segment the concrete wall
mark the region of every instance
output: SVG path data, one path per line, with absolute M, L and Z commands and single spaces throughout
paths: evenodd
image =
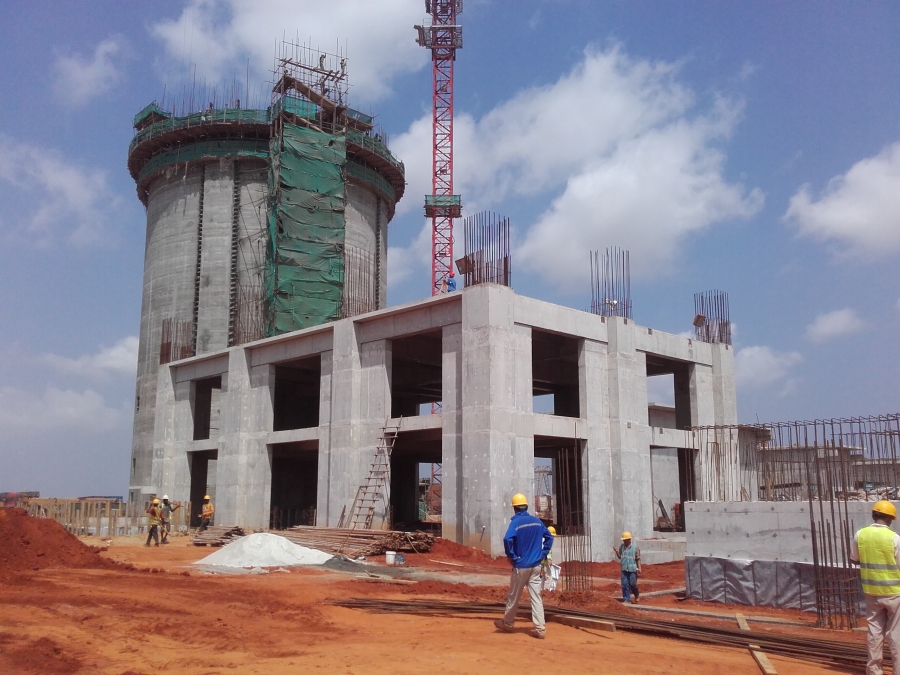
M 654 493 L 659 490 L 667 506 L 677 492 L 677 459 L 672 451 L 650 448 L 657 436 L 648 425 L 645 348 L 694 359 L 692 365 L 709 371 L 693 380 L 690 404 L 712 423 L 732 414 L 733 392 L 722 398 L 714 390 L 716 369 L 727 372 L 732 351 L 722 351 L 716 367 L 711 346 L 691 344 L 689 339 L 655 333 L 626 320 L 604 318 L 515 295 L 511 288 L 485 285 L 277 337 L 161 367 L 156 411 L 154 479 L 173 499 L 186 499 L 188 453 L 203 450 L 217 450 L 217 523 L 267 527 L 271 488 L 271 444 L 305 440 L 318 445 L 317 526 L 336 525 L 343 509 L 349 509 L 368 468 L 391 407 L 392 340 L 399 337 L 441 331 L 443 413 L 393 420 L 404 431 L 432 429 L 440 434 L 443 471 L 443 536 L 499 555 L 510 514 L 509 500 L 517 491 L 532 497 L 535 435 L 583 447 L 584 498 L 595 560 L 608 560 L 621 530 L 631 530 L 637 538 L 653 536 Z M 569 335 L 578 339 L 578 418 L 534 413 L 531 362 L 533 329 Z M 315 428 L 273 432 L 274 366 L 315 354 L 321 359 L 319 425 Z M 219 436 L 205 441 L 192 441 L 191 382 L 218 374 L 223 377 Z M 377 509 L 375 527 L 390 525 L 383 505 Z M 691 435 L 667 430 L 671 439 L 689 440 Z
M 812 563 L 813 559 L 808 502 L 690 502 L 685 505 L 687 556 Z M 854 531 L 869 524 L 871 520 L 872 502 L 848 502 L 848 512 Z

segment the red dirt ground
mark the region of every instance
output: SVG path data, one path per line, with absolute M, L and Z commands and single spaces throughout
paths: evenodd
M 446 674 L 521 674 L 525 663 L 550 672 L 619 673 L 625 663 L 630 674 L 694 672 L 698 675 L 758 675 L 758 668 L 746 650 L 720 648 L 627 633 L 597 634 L 557 624 L 548 625 L 548 640 L 538 642 L 527 635 L 528 626 L 519 624 L 511 636 L 494 631 L 491 616 L 452 617 L 370 613 L 332 606 L 327 598 L 369 597 L 503 600 L 505 587 L 479 587 L 430 581 L 407 585 L 360 582 L 351 575 L 312 569 L 262 575 L 207 575 L 187 570 L 183 566 L 212 552 L 210 548 L 189 546 L 187 538 L 177 537 L 168 547 L 144 548 L 142 538 L 117 538 L 108 552 L 98 554 L 49 523 L 17 520 L 13 531 L 9 522 L 21 516 L 6 514 L 1 532 L 19 534 L 1 541 L 0 559 L 25 562 L 0 584 L 0 673 L 55 675 L 145 675 L 174 672 L 180 675 L 334 673 L 377 675 L 418 675 L 425 668 Z M 835 672 L 812 664 L 771 656 L 780 675 L 809 675 Z M 621 611 L 636 611 L 608 599 L 605 587 L 591 598 L 546 595 L 546 602 L 610 602 Z M 76 544 L 82 547 L 80 553 L 68 555 L 49 552 Z M 481 565 L 485 561 L 475 552 L 455 551 Z M 31 561 L 48 557 L 57 562 L 34 569 Z M 847 634 L 819 631 L 816 635 L 838 640 Z M 705 611 L 726 611 L 722 606 L 706 605 Z M 137 569 L 113 562 L 133 563 Z

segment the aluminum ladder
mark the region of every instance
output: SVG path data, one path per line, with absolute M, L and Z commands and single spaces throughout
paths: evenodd
M 390 478 L 390 458 L 400 427 L 399 421 L 396 426 L 390 425 L 386 421 L 365 481 L 359 487 L 351 509 L 347 528 L 352 529 L 371 529 L 377 503 L 381 498 Z

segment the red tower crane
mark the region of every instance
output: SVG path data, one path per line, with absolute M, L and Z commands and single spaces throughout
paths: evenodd
M 425 197 L 425 216 L 432 219 L 432 296 L 447 289 L 447 283 L 452 272 L 453 256 L 452 220 L 461 216 L 461 198 L 453 193 L 453 78 L 456 50 L 462 48 L 462 29 L 456 22 L 457 17 L 462 11 L 462 0 L 425 0 L 426 11 L 431 17 L 431 26 L 414 26 L 418 32 L 417 43 L 431 50 L 433 63 L 433 171 L 432 194 Z

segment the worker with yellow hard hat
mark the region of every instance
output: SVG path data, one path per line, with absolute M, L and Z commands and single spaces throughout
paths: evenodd
M 553 543 L 553 537 L 548 529 L 540 519 L 528 513 L 527 497 L 523 494 L 517 493 L 510 499 L 514 512 L 504 539 L 504 549 L 512 567 L 509 592 L 506 601 L 504 618 L 495 621 L 495 626 L 500 630 L 507 633 L 512 632 L 522 591 L 527 587 L 531 604 L 533 628 L 531 635 L 539 639 L 544 639 L 546 630 L 541 592 L 542 581 L 541 576 L 542 562 L 550 553 Z
M 204 531 L 211 525 L 215 510 L 210 497 L 207 493 L 204 497 L 201 513 L 201 521 L 200 532 Z
M 850 557 L 852 562 L 859 564 L 862 586 L 866 601 L 868 661 L 866 671 L 867 675 L 883 675 L 883 646 L 886 638 L 895 664 L 900 663 L 900 564 L 900 536 L 890 528 L 897 515 L 896 507 L 889 501 L 881 500 L 872 507 L 873 523 L 857 532 L 851 545 Z
M 621 542 L 618 548 L 613 547 L 614 554 L 621 564 L 621 582 L 624 603 L 638 604 L 639 592 L 637 581 L 641 570 L 640 549 L 632 543 L 632 534 L 626 531 L 622 533 Z
M 150 547 L 151 538 L 155 542 L 155 546 L 159 547 L 159 530 L 162 519 L 162 514 L 160 506 L 160 499 L 154 498 L 147 510 L 148 518 L 148 536 L 144 546 Z

